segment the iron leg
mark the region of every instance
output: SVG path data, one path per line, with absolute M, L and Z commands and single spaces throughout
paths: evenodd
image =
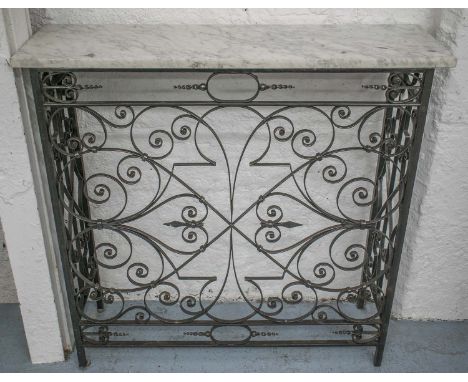
M 85 350 L 82 346 L 77 346 L 77 351 L 78 361 L 79 367 L 84 368 L 84 367 L 88 367 L 90 364 L 90 363 L 87 359 L 86 355 Z
M 380 343 L 376 346 L 376 349 L 374 353 L 374 357 L 373 362 L 375 367 L 380 367 L 382 362 L 383 355 L 384 349 L 384 344 Z

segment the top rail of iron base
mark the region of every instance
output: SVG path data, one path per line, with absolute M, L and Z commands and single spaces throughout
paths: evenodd
M 129 105 L 194 106 L 307 106 L 345 105 L 352 106 L 419 105 L 426 71 L 409 71 L 338 73 L 258 72 L 215 72 L 92 72 L 42 71 L 37 73 L 40 78 L 41 91 L 45 105 L 72 104 L 84 106 Z

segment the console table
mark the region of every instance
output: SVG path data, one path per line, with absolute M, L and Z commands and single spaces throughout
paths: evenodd
M 380 366 L 387 333 L 434 69 L 454 66 L 457 60 L 438 42 L 415 25 L 284 26 L 48 25 L 33 36 L 11 59 L 11 64 L 30 76 L 55 225 L 79 364 L 86 365 L 85 347 L 142 346 L 280 346 L 347 345 L 376 347 L 374 363 Z

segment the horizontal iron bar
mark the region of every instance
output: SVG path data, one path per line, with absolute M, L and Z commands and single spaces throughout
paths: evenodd
M 375 341 L 371 341 L 364 343 L 356 343 L 351 340 L 317 340 L 273 341 L 251 341 L 247 343 L 218 343 L 210 341 L 127 341 L 110 341 L 105 344 L 101 344 L 88 342 L 84 342 L 84 347 L 169 347 L 251 347 L 270 347 L 274 346 L 285 347 L 327 346 L 334 346 L 338 345 L 347 346 L 376 346 L 377 342 Z
M 322 325 L 377 325 L 381 323 L 379 319 L 374 320 L 353 322 L 342 320 L 310 321 L 286 322 L 273 322 L 262 320 L 250 320 L 237 323 L 230 322 L 226 323 L 216 322 L 208 320 L 203 320 L 187 323 L 171 323 L 159 321 L 150 321 L 143 323 L 137 323 L 133 320 L 123 320 L 119 321 L 98 323 L 87 320 L 83 320 L 80 322 L 80 326 L 85 326 L 89 327 L 96 326 L 133 326 L 137 327 L 146 326 L 167 326 L 174 327 L 207 326 L 299 326 Z
M 377 102 L 341 101 L 323 101 L 319 102 L 307 101 L 259 101 L 245 102 L 241 101 L 237 102 L 225 102 L 203 101 L 93 101 L 87 102 L 85 101 L 79 102 L 67 103 L 45 102 L 43 106 L 50 107 L 54 106 L 59 107 L 88 106 L 224 106 L 236 107 L 255 106 L 367 106 L 371 107 L 376 106 L 385 106 L 390 107 L 405 106 L 420 106 L 420 103 L 399 103 Z

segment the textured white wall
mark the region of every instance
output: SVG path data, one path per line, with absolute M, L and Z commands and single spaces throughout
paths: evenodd
M 406 251 L 402 261 L 396 310 L 403 317 L 449 319 L 468 319 L 468 306 L 465 301 L 468 294 L 468 153 L 468 116 L 466 107 L 468 99 L 468 10 L 464 10 L 445 10 L 440 16 L 440 26 L 437 30 L 437 37 L 451 48 L 458 59 L 457 67 L 449 71 L 441 71 L 437 74 L 422 149 L 423 156 L 419 166 L 415 197 L 409 222 Z
M 423 145 L 424 155 L 421 161 L 408 230 L 408 239 L 406 244 L 394 313 L 398 316 L 420 319 L 459 319 L 468 318 L 468 307 L 461 300 L 468 295 L 468 284 L 466 276 L 467 257 L 464 251 L 468 240 L 465 233 L 468 202 L 466 198 L 466 160 L 468 155 L 464 149 L 467 136 L 463 131 L 467 123 L 465 112 L 466 95 L 467 65 L 466 11 L 430 10 L 423 9 L 333 10 L 329 9 L 291 10 L 241 9 L 231 10 L 213 9 L 209 10 L 107 9 L 36 9 L 31 12 L 35 28 L 45 23 L 275 23 L 285 24 L 292 23 L 407 23 L 418 24 L 452 47 L 460 60 L 456 71 L 438 73 L 434 89 L 434 97 L 428 119 L 427 130 Z
M 12 69 L 8 65 L 9 56 L 17 48 L 16 44 L 22 44 L 28 36 L 27 14 L 22 10 L 2 10 L 0 21 L 0 87 L 3 93 L 0 99 L 0 113 L 3 117 L 0 127 L 0 205 L 0 212 L 22 315 L 32 363 L 63 361 L 63 347 L 59 323 L 45 247 L 42 227 L 38 211 L 38 206 L 31 168 L 30 157 L 31 149 L 27 145 L 20 107 L 22 106 L 17 91 L 21 86 L 21 79 L 15 76 Z
M 31 9 L 33 28 L 45 23 L 84 24 L 173 24 L 309 24 L 339 24 L 344 23 L 367 24 L 417 24 L 432 32 L 437 24 L 437 10 L 427 9 L 242 9 L 238 9 Z

